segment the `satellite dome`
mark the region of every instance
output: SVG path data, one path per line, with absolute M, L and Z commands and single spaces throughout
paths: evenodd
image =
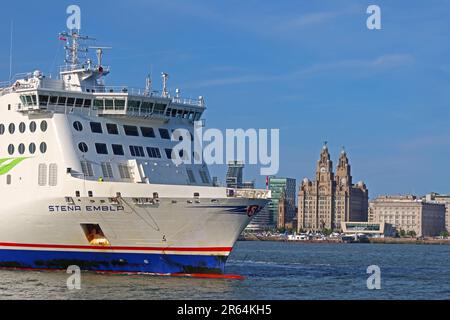
M 304 178 L 303 181 L 304 185 L 305 184 L 309 183 L 309 179 L 308 178 Z

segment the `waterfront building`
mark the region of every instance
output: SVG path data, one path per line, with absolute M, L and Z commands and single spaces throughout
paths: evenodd
M 368 209 L 368 190 L 365 184 L 361 181 L 356 184 L 352 184 L 351 167 L 344 148 L 341 152 L 335 175 L 333 171 L 333 166 L 326 142 L 323 147 L 317 164 L 315 181 L 311 181 L 307 178 L 303 179 L 299 190 L 298 201 L 298 233 L 303 230 L 312 231 L 327 229 L 341 229 L 341 223 L 347 221 L 367 221 Z
M 447 232 L 450 232 L 450 195 L 444 195 L 433 192 L 429 194 L 428 193 L 425 197 L 421 198 L 424 199 L 428 202 L 434 202 L 444 204 L 446 208 L 445 219 L 445 228 Z
M 411 195 L 400 195 L 398 196 L 384 195 L 378 197 L 370 202 L 370 213 L 371 222 L 388 223 L 392 225 L 399 232 L 403 231 L 407 234 L 412 234 L 418 237 L 425 236 L 438 236 L 441 232 L 445 230 L 445 205 L 434 202 L 428 202 L 423 199 L 419 199 L 415 196 Z
M 296 187 L 296 180 L 292 178 L 285 178 L 272 176 L 268 178 L 268 187 L 271 192 L 271 200 L 267 206 L 272 218 L 273 224 L 277 226 L 278 229 L 282 229 L 285 228 L 285 224 L 292 221 L 294 218 L 296 213 L 295 209 Z M 279 206 L 281 201 L 282 205 L 282 211 L 280 212 Z
M 373 236 L 382 237 L 386 236 L 387 237 L 395 237 L 396 231 L 391 224 L 383 222 L 342 222 L 341 225 L 342 232 L 347 235 L 352 234 L 363 234 Z
M 228 164 L 228 170 L 226 176 L 226 184 L 227 188 L 242 188 L 243 178 L 243 173 L 244 163 L 241 161 L 230 161 Z

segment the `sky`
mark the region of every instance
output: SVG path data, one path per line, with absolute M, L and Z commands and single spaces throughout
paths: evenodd
M 13 73 L 26 72 L 38 69 L 55 77 L 65 55 L 57 34 L 66 29 L 66 7 L 71 4 L 80 5 L 82 13 L 81 32 L 98 38 L 95 44 L 113 46 L 105 55 L 104 62 L 113 68 L 106 84 L 144 87 L 146 74 L 153 73 L 154 88 L 161 88 L 159 76 L 162 71 L 170 73 L 169 88 L 181 88 L 183 95 L 193 97 L 204 96 L 208 108 L 204 115 L 207 128 L 280 129 L 280 168 L 278 176 L 297 178 L 298 183 L 305 177 L 313 178 L 323 142 L 327 140 L 334 166 L 344 145 L 351 164 L 354 183 L 362 179 L 366 184 L 371 198 L 381 194 L 424 194 L 432 191 L 450 194 L 450 2 L 442 0 L 418 1 L 359 1 L 353 0 L 313 1 L 199 0 L 73 1 L 37 1 L 5 2 L 0 13 L 0 81 L 8 80 L 11 20 L 13 24 Z M 381 10 L 381 30 L 369 30 L 366 26 L 367 6 L 377 4 Z M 258 186 L 264 187 L 265 177 L 259 175 L 259 166 L 250 165 L 245 168 L 245 180 L 256 180 Z M 224 182 L 225 166 L 213 165 L 210 172 Z

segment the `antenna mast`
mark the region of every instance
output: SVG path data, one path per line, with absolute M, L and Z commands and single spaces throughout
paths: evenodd
M 13 24 L 13 20 L 11 20 L 11 26 L 10 43 L 10 62 L 9 78 L 11 81 L 12 77 L 12 64 L 13 60 L 12 56 L 13 52 L 13 29 L 14 25 Z

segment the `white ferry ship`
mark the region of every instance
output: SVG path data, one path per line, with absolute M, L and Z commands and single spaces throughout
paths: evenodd
M 173 146 L 179 142 L 172 134 L 175 129 L 182 128 L 194 134 L 194 122 L 200 120 L 205 108 L 204 98 L 189 100 L 170 94 L 167 88 L 167 75 L 163 74 L 164 85 L 161 93 L 153 92 L 149 83 L 144 91 L 125 87 L 106 87 L 102 78 L 110 72 L 110 67 L 102 66 L 103 48 L 97 48 L 97 64 L 90 59 L 82 63 L 79 52 L 86 52 L 84 42 L 89 39 L 76 31 L 61 33 L 59 39 L 66 41 L 67 59 L 58 79 L 53 79 L 38 71 L 18 77 L 0 85 L 0 194 L 2 206 L 0 213 L 0 267 L 26 269 L 64 269 L 71 265 L 77 265 L 83 270 L 111 272 L 167 274 L 222 274 L 227 259 L 237 238 L 256 213 L 265 206 L 270 195 L 267 190 L 235 190 L 214 186 L 205 163 L 176 165 L 172 160 Z

